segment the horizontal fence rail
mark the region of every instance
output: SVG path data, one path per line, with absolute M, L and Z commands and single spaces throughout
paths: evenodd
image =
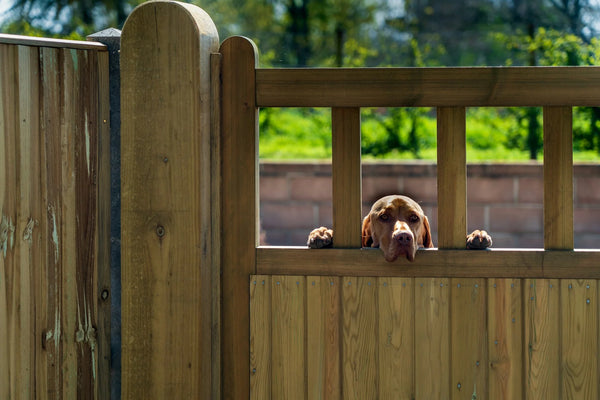
M 600 68 L 596 67 L 459 67 L 455 68 L 367 68 L 337 69 L 256 69 L 256 99 L 258 107 L 451 107 L 464 106 L 468 107 L 541 106 L 600 106 Z

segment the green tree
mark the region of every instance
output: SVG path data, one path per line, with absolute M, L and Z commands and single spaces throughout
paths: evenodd
M 2 28 L 3 32 L 25 34 L 46 35 L 81 38 L 88 34 L 105 28 L 109 26 L 121 27 L 132 8 L 132 4 L 127 0 L 15 0 L 7 16 L 7 21 Z

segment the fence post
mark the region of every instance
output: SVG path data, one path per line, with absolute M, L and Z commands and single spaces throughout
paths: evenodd
M 219 325 L 212 306 L 216 302 L 219 282 L 214 282 L 218 265 L 212 254 L 218 247 L 218 236 L 214 235 L 211 214 L 218 211 L 219 204 L 213 201 L 212 176 L 216 174 L 211 142 L 211 53 L 218 52 L 219 39 L 215 26 L 209 16 L 196 6 L 170 1 L 146 2 L 134 10 L 125 23 L 121 41 L 121 83 L 122 273 L 122 398 L 168 398 L 179 399 L 196 398 L 205 399 L 218 398 L 218 367 L 210 362 L 218 357 L 218 347 L 213 348 L 211 327 Z
M 110 114 L 109 121 L 104 121 L 104 126 L 109 122 L 110 134 L 101 131 L 99 139 L 98 212 L 104 214 L 99 217 L 99 230 L 104 233 L 99 235 L 98 247 L 104 251 L 98 251 L 98 274 L 97 281 L 99 297 L 98 314 L 99 335 L 98 340 L 98 398 L 120 399 L 121 319 L 120 240 L 121 236 L 120 209 L 120 46 L 121 30 L 110 28 L 88 36 L 87 40 L 101 43 L 108 47 L 108 71 L 101 71 L 103 79 L 108 79 L 108 92 L 109 104 L 100 104 L 109 112 L 102 112 L 103 116 Z

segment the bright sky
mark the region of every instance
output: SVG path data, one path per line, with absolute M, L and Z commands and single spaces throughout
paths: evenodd
M 4 20 L 6 11 L 12 6 L 13 2 L 13 0 L 0 0 L 0 22 L 1 24 Z

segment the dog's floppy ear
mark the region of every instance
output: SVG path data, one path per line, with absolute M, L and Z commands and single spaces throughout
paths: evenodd
M 364 218 L 362 226 L 362 247 L 371 247 L 372 243 L 373 243 L 371 226 L 370 215 L 368 215 Z
M 423 242 L 423 246 L 426 248 L 432 248 L 434 247 L 433 243 L 432 238 L 430 227 L 427 216 L 424 216 L 423 224 L 424 226 L 424 232 L 422 238 Z

